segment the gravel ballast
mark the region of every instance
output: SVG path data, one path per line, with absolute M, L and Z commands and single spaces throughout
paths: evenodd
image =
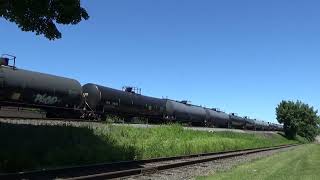
M 0 116 L 0 123 L 23 124 L 40 125 L 38 126 L 44 125 L 63 126 L 84 127 L 94 127 L 99 126 L 105 124 L 105 122 L 89 121 L 85 121 L 59 120 L 54 120 L 32 119 L 17 119 L 1 118 Z M 226 131 L 230 132 L 256 134 L 266 135 L 266 136 L 278 133 L 277 131 L 258 131 L 248 130 L 234 129 L 218 128 L 196 127 L 183 127 L 184 129 L 189 130 L 201 131 L 214 132 L 226 132 Z M 159 127 L 159 125 L 149 124 L 136 124 L 118 123 L 114 123 L 111 125 L 120 126 L 128 126 L 138 128 L 152 128 Z

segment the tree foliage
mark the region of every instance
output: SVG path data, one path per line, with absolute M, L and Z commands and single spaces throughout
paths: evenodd
M 292 102 L 294 101 L 282 101 L 278 106 L 276 109 L 276 113 L 278 122 L 284 124 L 284 131 L 287 137 L 291 138 L 295 138 L 297 134 L 308 139 L 308 140 L 313 141 L 318 133 L 318 127 L 320 123 L 319 121 L 319 117 L 317 115 L 317 110 L 307 104 L 303 103 L 300 101 Z
M 80 6 L 80 0 L 0 0 L 0 16 L 12 22 L 15 22 L 22 31 L 29 31 L 36 32 L 37 35 L 43 34 L 47 38 L 51 40 L 57 39 L 61 38 L 61 34 L 57 28 L 55 23 L 62 24 L 77 24 L 83 19 L 87 20 L 89 16 L 85 9 Z

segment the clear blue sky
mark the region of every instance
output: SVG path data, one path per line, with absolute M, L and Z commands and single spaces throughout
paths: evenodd
M 82 1 L 91 18 L 75 26 L 59 26 L 63 36 L 62 40 L 50 41 L 41 36 L 37 36 L 33 33 L 20 31 L 15 24 L 0 19 L 0 53 L 9 53 L 18 56 L 17 65 L 21 68 L 74 78 L 83 83 L 91 82 L 119 89 L 124 85 L 132 85 L 142 87 L 143 94 L 158 97 L 166 96 L 170 98 L 179 100 L 186 99 L 195 104 L 211 107 L 217 107 L 228 112 L 234 112 L 252 117 L 271 121 L 275 121 L 275 108 L 281 100 L 301 100 L 312 105 L 316 108 L 320 108 L 319 82 L 320 72 L 320 2 L 315 0 L 304 1 L 284 0 L 241 0 L 200 0 L 163 0 L 159 1 L 145 0 L 115 0 L 111 1 Z

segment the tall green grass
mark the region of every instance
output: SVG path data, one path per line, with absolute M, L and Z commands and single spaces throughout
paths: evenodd
M 142 159 L 201 153 L 231 150 L 279 145 L 282 144 L 294 143 L 297 141 L 288 140 L 278 134 L 250 134 L 227 132 L 205 132 L 201 131 L 185 130 L 179 125 L 165 125 L 154 128 L 136 128 L 125 126 L 102 125 L 98 127 L 51 126 L 49 125 L 43 126 L 23 125 L 0 123 L 0 173 L 61 166 L 77 165 L 90 163 L 107 162 L 125 160 Z
M 249 148 L 273 146 L 282 144 L 295 143 L 296 141 L 289 140 L 278 134 L 252 134 L 228 132 L 209 132 L 189 130 L 185 130 L 179 125 L 164 125 L 160 127 L 144 129 L 125 126 L 110 126 L 100 127 L 94 130 L 96 133 L 103 137 L 115 139 L 120 146 L 125 146 L 134 147 L 136 159 L 144 159 L 156 157 L 171 156 L 192 154 L 240 149 Z

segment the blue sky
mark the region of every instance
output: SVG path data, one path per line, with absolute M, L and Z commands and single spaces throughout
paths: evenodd
M 275 121 L 275 108 L 281 100 L 302 100 L 318 109 L 320 105 L 319 87 L 320 65 L 320 2 L 311 0 L 305 1 L 283 0 L 218 0 L 214 1 L 210 0 L 163 0 L 159 1 L 145 0 L 114 0 L 112 1 L 82 1 L 83 5 L 87 10 L 91 18 L 75 26 L 58 26 L 63 35 L 62 40 L 50 41 L 31 32 L 23 32 L 13 23 L 0 19 L 0 53 L 9 53 L 17 56 L 17 66 L 21 68 L 74 78 L 79 80 L 82 84 L 91 82 L 119 89 L 124 85 L 134 85 L 142 88 L 143 94 L 158 97 L 166 97 L 179 100 L 186 99 L 195 104 L 211 107 L 217 107 L 228 112 L 237 112 L 238 114 L 271 121 Z

